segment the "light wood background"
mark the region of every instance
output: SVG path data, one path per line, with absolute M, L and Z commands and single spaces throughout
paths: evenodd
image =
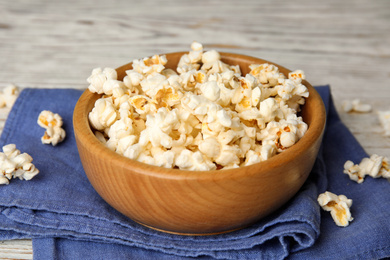
M 205 0 L 189 1 L 169 0 L 163 1 L 107 0 L 60 0 L 0 0 L 0 90 L 12 82 L 20 87 L 53 88 L 74 88 L 83 89 L 87 87 L 86 79 L 95 67 L 117 67 L 133 60 L 154 54 L 188 50 L 192 41 L 199 41 L 208 49 L 245 54 L 273 61 L 290 69 L 301 69 L 305 71 L 308 81 L 315 85 L 330 84 L 336 104 L 342 120 L 349 128 L 369 154 L 375 153 L 390 157 L 390 137 L 383 137 L 383 129 L 379 122 L 376 111 L 390 109 L 390 0 L 336 0 L 322 1 L 300 0 L 291 1 L 239 0 Z M 30 240 L 0 241 L 0 259 L 32 259 L 32 248 Z M 341 110 L 341 101 L 357 98 L 373 106 L 373 112 L 365 114 L 347 114 Z M 7 107 L 0 110 L 0 132 L 9 112 Z

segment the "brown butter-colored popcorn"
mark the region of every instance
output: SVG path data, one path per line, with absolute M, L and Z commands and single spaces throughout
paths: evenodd
M 344 227 L 348 226 L 353 219 L 351 215 L 350 208 L 352 205 L 352 200 L 347 198 L 345 195 L 336 195 L 328 191 L 318 196 L 318 202 L 321 207 L 325 210 L 331 212 L 331 215 L 336 225 Z

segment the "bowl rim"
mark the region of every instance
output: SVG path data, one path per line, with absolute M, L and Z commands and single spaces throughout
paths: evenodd
M 164 179 L 187 180 L 195 179 L 205 181 L 210 180 L 215 181 L 221 178 L 239 178 L 243 176 L 247 177 L 261 172 L 265 172 L 276 167 L 281 167 L 290 162 L 299 156 L 301 152 L 309 148 L 317 139 L 322 137 L 326 123 L 326 116 L 325 107 L 321 97 L 312 85 L 304 79 L 302 83 L 308 88 L 309 96 L 304 105 L 309 101 L 318 103 L 318 111 L 315 118 L 310 124 L 304 136 L 296 143 L 281 153 L 261 162 L 246 166 L 241 166 L 237 168 L 224 169 L 204 171 L 195 171 L 161 167 L 140 162 L 121 155 L 105 146 L 94 134 L 89 124 L 87 108 L 92 99 L 94 101 L 102 95 L 93 93 L 86 89 L 77 102 L 73 114 L 73 120 L 74 134 L 84 143 L 93 147 L 92 152 L 99 153 L 102 158 L 109 158 L 113 164 L 123 167 L 128 168 L 130 172 Z M 272 64 L 285 71 L 290 72 L 292 71 L 271 61 L 246 55 L 231 53 L 219 52 L 222 58 L 237 57 L 245 61 L 249 60 Z M 174 55 L 185 54 L 189 52 L 172 52 L 159 55 Z M 117 67 L 116 71 L 123 70 L 133 62 Z

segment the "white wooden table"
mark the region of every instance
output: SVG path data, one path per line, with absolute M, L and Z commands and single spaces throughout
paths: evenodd
M 307 0 L 285 1 L 245 0 L 152 1 L 118 0 L 51 1 L 39 0 L 0 0 L 0 90 L 12 82 L 20 87 L 53 88 L 75 88 L 82 89 L 87 87 L 86 79 L 94 67 L 117 67 L 134 59 L 156 54 L 181 50 L 186 51 L 194 40 L 203 43 L 206 49 L 240 53 L 258 57 L 272 61 L 291 69 L 301 69 L 305 71 L 308 80 L 313 85 L 330 84 L 336 104 L 342 120 L 349 128 L 369 154 L 375 153 L 390 157 L 390 139 L 383 136 L 383 130 L 375 112 L 379 110 L 390 110 L 390 0 L 347 0 L 313 1 Z M 30 240 L 0 241 L 0 259 L 32 259 L 32 248 Z M 365 114 L 347 114 L 341 110 L 341 101 L 356 99 L 372 105 L 373 112 Z M 10 110 L 4 107 L 0 112 L 0 132 Z

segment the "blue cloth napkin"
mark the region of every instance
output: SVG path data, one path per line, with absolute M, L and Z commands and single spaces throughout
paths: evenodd
M 10 113 L 0 139 L 0 146 L 12 143 L 22 152 L 28 152 L 34 159 L 33 163 L 41 171 L 34 179 L 27 181 L 15 179 L 5 186 L 0 186 L 0 240 L 27 238 L 32 238 L 34 259 L 186 259 L 190 258 L 205 259 L 311 259 L 315 258 L 346 259 L 380 258 L 390 255 L 390 183 L 383 179 L 367 178 L 364 183 L 358 184 L 350 180 L 343 172 L 343 165 L 346 160 L 351 160 L 357 163 L 367 155 L 352 135 L 341 122 L 332 103 L 329 86 L 316 87 L 323 99 L 328 111 L 328 122 L 323 144 L 310 177 L 295 197 L 282 208 L 252 226 L 231 233 L 209 236 L 183 236 L 168 234 L 149 229 L 134 222 L 117 212 L 101 199 L 89 183 L 81 164 L 74 139 L 72 124 L 73 109 L 82 91 L 72 89 L 26 89 L 22 91 Z M 321 210 L 316 201 L 318 194 L 326 190 L 344 195 L 354 200 L 351 211 L 355 219 L 347 228 L 341 228 L 335 225 L 329 213 Z M 67 134 L 66 140 L 55 147 L 41 144 L 40 139 L 45 130 L 36 123 L 39 113 L 43 110 L 50 110 L 61 115 L 64 121 L 64 128 Z

